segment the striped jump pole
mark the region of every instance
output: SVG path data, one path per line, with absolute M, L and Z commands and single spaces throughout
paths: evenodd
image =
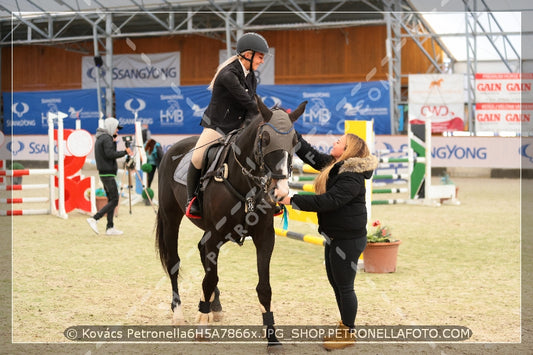
M 8 185 L 0 186 L 0 191 L 11 191 L 30 190 L 42 190 L 47 188 L 50 186 L 47 184 L 32 184 L 28 185 Z
M 59 195 L 57 212 L 59 217 L 68 218 L 65 207 L 64 159 L 63 120 L 67 115 L 61 112 L 54 113 L 48 112 L 47 123 L 48 121 L 48 169 L 27 169 L 5 170 L 5 161 L 0 162 L 0 177 L 17 177 L 33 175 L 47 175 L 49 178 L 49 184 L 19 185 L 4 185 L 0 186 L 0 191 L 36 190 L 49 189 L 49 197 L 30 197 L 18 198 L 0 199 L 0 203 L 12 205 L 16 203 L 37 202 L 49 202 L 49 209 L 32 209 L 10 210 L 0 210 L 0 215 L 4 216 L 27 215 L 50 214 L 56 210 L 54 193 L 55 189 L 55 181 L 56 175 L 58 180 L 58 193 Z M 57 170 L 55 169 L 54 162 L 54 120 L 57 120 L 58 164 Z
M 395 193 L 404 193 L 409 192 L 409 189 L 407 188 L 389 188 L 385 189 L 374 189 L 373 188 L 372 193 L 380 194 Z
M 409 180 L 409 174 L 390 174 L 388 175 L 373 175 L 372 180 L 372 185 L 376 187 L 385 186 L 389 186 L 392 184 L 407 184 Z
M 301 190 L 307 192 L 313 192 L 314 194 L 314 185 L 309 183 L 303 183 L 289 182 L 289 188 L 291 188 Z
M 32 210 L 31 209 L 27 210 L 0 210 L 0 216 L 10 216 L 31 215 L 40 215 L 49 214 L 50 212 L 49 210 L 45 209 L 36 209 Z
M 409 174 L 387 174 L 389 175 L 383 174 L 385 175 L 373 175 L 372 180 L 398 180 L 405 179 L 405 180 L 409 179 Z
M 295 175 L 291 177 L 291 181 L 293 182 L 308 181 L 314 181 L 316 177 L 316 175 Z
M 318 245 L 324 246 L 326 241 L 323 237 L 320 237 L 308 234 L 303 234 L 290 231 L 275 227 L 275 233 L 276 235 L 289 238 L 302 241 L 313 244 Z
M 18 170 L 0 170 L 0 176 L 13 177 L 17 177 L 33 175 L 52 175 L 56 173 L 58 171 L 55 169 L 22 169 Z
M 22 198 L 0 198 L 0 203 L 9 204 L 32 203 L 43 202 L 47 202 L 49 198 L 45 197 L 24 197 Z
M 372 200 L 371 204 L 374 205 L 385 205 L 402 204 L 406 204 L 407 202 L 407 200 L 403 199 L 388 199 L 384 200 Z
M 315 169 L 308 164 L 303 164 L 302 169 L 302 170 L 304 173 L 313 174 L 318 174 L 319 172 L 319 171 Z

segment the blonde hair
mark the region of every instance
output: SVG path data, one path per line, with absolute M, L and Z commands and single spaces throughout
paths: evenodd
M 251 51 L 246 51 L 240 54 L 234 55 L 230 57 L 218 66 L 216 72 L 211 81 L 210 84 L 207 89 L 211 91 L 213 90 L 213 87 L 216 79 L 221 70 L 228 65 L 236 60 L 241 56 L 244 56 L 244 54 L 250 52 L 251 54 Z
M 349 133 L 345 134 L 346 140 L 346 146 L 344 151 L 340 157 L 325 168 L 321 171 L 315 180 L 314 185 L 315 193 L 320 194 L 325 193 L 326 189 L 326 185 L 329 174 L 335 163 L 354 157 L 364 158 L 370 155 L 369 149 L 365 141 L 358 136 L 354 134 Z
M 217 67 L 217 70 L 211 81 L 209 87 L 208 85 L 208 90 L 212 91 L 213 89 L 214 83 L 218 75 L 222 69 L 228 65 L 238 59 L 238 55 L 233 55 L 227 59 Z

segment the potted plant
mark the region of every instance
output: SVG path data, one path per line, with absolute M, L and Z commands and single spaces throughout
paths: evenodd
M 97 188 L 95 191 L 95 197 L 96 205 L 96 209 L 99 210 L 106 204 L 107 204 L 107 197 L 104 189 L 100 188 Z
M 364 268 L 365 272 L 374 273 L 390 273 L 396 271 L 398 248 L 402 241 L 393 239 L 392 236 L 391 230 L 388 226 L 382 225 L 380 221 L 377 220 L 372 223 L 372 229 L 367 236 L 367 244 L 363 254 Z

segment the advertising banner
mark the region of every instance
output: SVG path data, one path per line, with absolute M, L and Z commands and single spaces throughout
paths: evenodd
M 533 115 L 533 103 L 478 103 L 476 106 L 476 128 L 477 132 L 509 132 L 521 134 L 533 135 L 533 123 L 531 119 Z
M 463 116 L 464 117 L 464 103 L 450 103 L 448 104 L 409 104 L 409 112 L 410 122 L 413 124 L 423 124 L 426 122 L 419 118 L 431 117 L 432 123 L 432 132 L 437 133 L 435 132 L 455 131 L 457 130 L 462 131 L 464 126 Z
M 533 83 L 533 73 L 477 73 L 475 76 L 475 94 L 477 103 L 508 103 L 533 102 L 533 93 L 532 89 Z
M 409 121 L 412 123 L 423 123 L 426 119 L 430 118 L 432 122 L 432 132 L 437 133 L 448 131 L 464 130 L 464 104 L 465 100 L 464 87 L 464 76 L 461 74 L 417 74 L 415 75 L 409 75 Z
M 175 86 L 171 87 L 145 88 L 115 88 L 116 108 L 116 117 L 124 128 L 120 132 L 125 134 L 134 133 L 135 118 L 143 124 L 147 124 L 152 134 L 199 134 L 202 130 L 200 124 L 201 118 L 211 98 L 211 92 L 207 90 L 207 86 Z
M 533 94 L 532 90 L 533 80 L 533 73 L 477 73 L 475 77 L 476 111 L 475 115 L 476 119 L 475 124 L 476 132 L 511 133 L 525 135 L 533 135 L 533 125 L 531 121 L 531 115 L 533 107 Z
M 257 92 L 268 107 L 277 105 L 287 109 L 294 109 L 303 101 L 308 101 L 305 112 L 295 125 L 296 129 L 303 134 L 344 134 L 344 120 L 374 120 L 375 134 L 390 134 L 389 93 L 386 83 L 376 82 L 318 85 L 259 85 Z M 161 87 L 157 88 L 115 88 L 117 118 L 125 128 L 123 132 L 133 133 L 134 116 L 144 124 L 149 124 L 152 134 L 201 134 L 200 120 L 211 98 L 211 92 L 207 90 L 207 86 Z
M 145 54 L 135 54 L 113 55 L 113 64 L 112 73 L 113 87 L 168 87 L 174 85 L 180 85 L 180 52 L 167 52 L 169 53 Z M 96 88 L 96 77 L 97 69 L 94 62 L 94 57 L 90 56 L 82 57 L 82 88 Z M 102 69 L 102 78 L 105 77 L 105 73 Z M 103 62 L 106 62 L 105 56 L 102 56 Z
M 76 120 L 79 119 L 83 129 L 94 132 L 98 126 L 98 120 L 99 116 L 97 98 L 97 93 L 95 89 L 89 89 L 85 90 L 46 91 L 34 92 L 25 92 L 3 93 L 4 107 L 4 120 L 3 131 L 6 135 L 11 134 L 17 135 L 32 134 L 48 134 L 48 121 L 47 123 L 48 112 L 55 113 L 59 111 L 69 115 L 63 120 L 64 128 L 69 128 L 74 129 L 76 126 Z
M 516 169 L 533 164 L 533 146 L 519 137 L 448 137 L 434 136 L 432 140 L 431 154 L 433 167 L 495 168 L 510 169 Z M 0 156 L 8 157 L 12 156 L 14 160 L 47 160 L 49 151 L 47 135 L 25 135 L 23 136 L 6 136 L 4 142 L 0 146 Z M 408 146 L 407 136 L 395 135 L 378 135 L 375 141 L 375 149 L 380 149 L 399 150 Z M 321 152 L 329 153 L 334 142 L 339 139 L 339 135 L 305 135 L 306 139 Z M 191 135 L 152 134 L 152 138 L 161 143 L 165 152 L 176 142 Z M 118 144 L 118 150 L 125 149 L 123 141 L 119 139 Z M 94 150 L 88 156 L 88 161 L 94 160 Z M 57 154 L 57 146 L 53 146 L 56 154 Z
M 391 134 L 390 116 L 389 87 L 387 82 L 359 82 L 357 83 L 334 84 L 292 85 L 260 85 L 257 91 L 264 101 L 266 105 L 270 107 L 276 105 L 293 110 L 303 101 L 308 101 L 305 112 L 295 124 L 296 129 L 303 134 L 344 134 L 344 120 L 374 120 L 375 134 Z

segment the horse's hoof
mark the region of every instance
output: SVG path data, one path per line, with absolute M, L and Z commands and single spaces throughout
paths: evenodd
M 267 346 L 267 350 L 269 354 L 273 354 L 273 353 L 277 354 L 282 353 L 284 352 L 284 348 L 282 344 L 279 342 L 274 342 L 270 343 L 269 341 L 269 344 Z
M 213 317 L 213 321 L 216 322 L 221 322 L 224 317 L 224 315 L 222 311 L 218 312 L 212 312 Z
M 199 312 L 198 311 L 196 318 L 196 323 L 198 323 L 200 325 L 206 325 L 213 321 L 213 312 L 207 313 L 207 314 Z
M 176 306 L 173 313 L 172 321 L 172 325 L 185 325 L 186 323 L 181 307 L 182 306 Z

